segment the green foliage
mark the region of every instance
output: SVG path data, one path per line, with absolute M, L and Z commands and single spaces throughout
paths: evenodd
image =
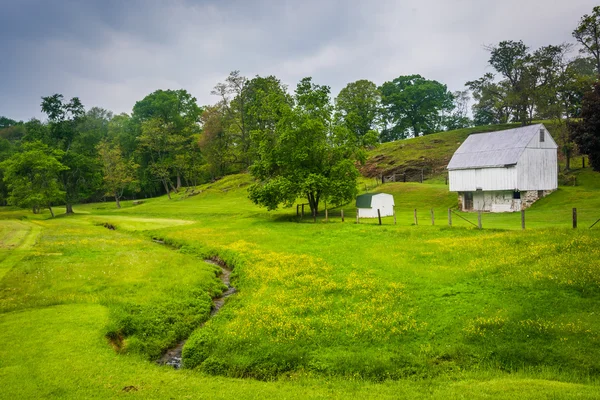
M 575 38 L 582 46 L 580 50 L 583 54 L 588 54 L 594 58 L 597 75 L 600 74 L 600 6 L 595 6 L 591 15 L 586 14 L 581 18 L 580 22 L 572 34 Z
M 381 141 L 385 142 L 425 134 L 429 134 L 441 130 L 442 122 L 441 112 L 452 110 L 453 97 L 445 85 L 433 80 L 428 80 L 419 75 L 412 75 L 408 76 L 401 76 L 390 82 L 386 82 L 379 88 L 386 126 L 381 135 Z
M 130 188 L 134 189 L 137 185 L 136 176 L 136 171 L 139 166 L 134 163 L 132 159 L 125 159 L 122 154 L 120 146 L 112 144 L 105 140 L 100 143 L 97 147 L 98 153 L 102 167 L 104 187 L 107 195 L 113 196 L 116 200 L 117 208 L 120 208 L 120 200 L 125 189 Z
M 376 127 L 379 121 L 381 95 L 375 83 L 367 80 L 361 80 L 350 83 L 340 91 L 335 101 L 336 119 L 355 135 L 358 146 L 371 146 L 377 143 L 379 134 L 376 131 Z
M 40 142 L 35 142 L 24 145 L 22 150 L 0 164 L 3 172 L 3 180 L 9 192 L 8 203 L 15 206 L 32 208 L 36 212 L 43 207 L 48 207 L 52 213 L 51 204 L 64 199 L 65 193 L 61 188 L 58 179 L 60 172 L 69 169 L 58 161 L 65 155 L 59 150 L 52 150 Z
M 271 210 L 275 210 L 280 205 L 290 206 L 298 197 L 305 196 L 313 212 L 318 212 L 320 200 L 338 205 L 349 201 L 356 195 L 356 181 L 358 174 L 352 162 L 357 154 L 356 137 L 343 126 L 336 126 L 332 133 L 330 129 L 332 109 L 329 98 L 329 87 L 312 84 L 311 78 L 305 78 L 298 84 L 295 97 L 296 107 L 292 108 L 286 103 L 280 103 L 279 113 L 283 116 L 273 128 L 255 132 L 254 136 L 257 140 L 257 159 L 250 169 L 251 174 L 259 181 L 249 188 L 250 200 Z
M 578 146 L 581 152 L 588 155 L 590 163 L 594 171 L 600 171 L 600 83 L 596 83 L 593 90 L 587 93 L 583 98 L 581 116 L 581 121 L 572 122 L 570 125 L 570 133 L 574 141 Z

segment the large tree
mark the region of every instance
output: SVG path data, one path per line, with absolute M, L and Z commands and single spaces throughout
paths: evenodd
M 314 213 L 318 212 L 320 202 L 325 201 L 337 206 L 353 199 L 356 194 L 356 180 L 359 174 L 354 164 L 357 153 L 355 136 L 344 126 L 333 127 L 329 87 L 313 84 L 311 78 L 304 78 L 297 86 L 294 97 L 295 103 L 293 108 L 282 99 L 278 104 L 273 104 L 280 116 L 275 126 L 262 134 L 256 136 L 258 157 L 249 170 L 257 181 L 249 190 L 251 200 L 272 210 L 282 205 L 289 206 L 299 197 L 305 197 Z
M 379 89 L 381 93 L 381 98 L 386 126 L 382 133 L 382 141 L 390 141 L 423 134 L 429 134 L 441 130 L 443 117 L 443 113 L 452 109 L 453 98 L 446 86 L 434 80 L 428 80 L 419 75 L 412 75 L 408 76 L 401 76 L 390 82 L 385 82 Z
M 582 104 L 581 117 L 581 121 L 571 121 L 569 126 L 572 137 L 581 152 L 588 155 L 593 170 L 600 172 L 600 81 L 594 85 L 593 90 L 585 94 Z
M 59 162 L 64 153 L 60 150 L 52 149 L 40 142 L 33 142 L 24 144 L 22 150 L 0 164 L 0 168 L 3 172 L 3 179 L 9 191 L 8 204 L 20 207 L 29 207 L 36 213 L 42 208 L 47 207 L 54 218 L 52 203 L 63 201 L 66 193 L 62 190 L 58 175 L 69 168 Z
M 572 33 L 576 40 L 582 45 L 581 52 L 590 55 L 595 60 L 596 72 L 600 76 L 600 6 L 595 6 L 591 15 L 586 14 L 582 17 L 579 24 Z
M 42 98 L 42 111 L 48 115 L 49 125 L 49 135 L 48 140 L 51 146 L 63 151 L 62 163 L 69 168 L 61 172 L 60 178 L 65 194 L 66 214 L 73 214 L 72 205 L 92 195 L 100 186 L 101 176 L 94 149 L 99 138 L 94 142 L 90 142 L 89 137 L 81 135 L 80 124 L 85 120 L 85 108 L 77 97 L 72 98 L 69 102 L 63 101 L 64 97 L 59 93 L 54 95 Z
M 340 92 L 335 101 L 336 118 L 337 122 L 342 124 L 351 132 L 355 135 L 357 142 L 359 146 L 369 146 L 374 144 L 378 141 L 379 135 L 376 129 L 380 113 L 380 109 L 381 95 L 374 82 L 366 80 L 360 80 L 347 84 Z
M 106 194 L 114 197 L 117 208 L 121 208 L 120 203 L 124 190 L 130 188 L 136 188 L 137 183 L 136 178 L 136 171 L 139 166 L 134 163 L 132 159 L 128 159 L 123 156 L 119 144 L 115 145 L 107 140 L 104 140 L 98 144 L 97 148 L 99 160 L 102 166 L 103 178 L 103 186 Z
M 176 161 L 181 159 L 181 155 L 189 151 L 196 143 L 195 135 L 200 131 L 200 117 L 202 110 L 197 104 L 196 99 L 185 90 L 157 90 L 135 104 L 131 119 L 136 128 L 136 135 L 140 144 L 139 163 L 144 171 L 150 171 L 152 176 L 160 181 L 168 194 L 170 190 L 169 185 L 177 192 L 180 188 L 186 173 L 185 164 Z M 159 149 L 150 143 L 159 142 L 166 146 Z M 150 186 L 155 185 L 144 178 L 143 186 Z M 170 184 L 174 180 L 176 184 Z M 163 132 L 158 132 L 161 128 Z

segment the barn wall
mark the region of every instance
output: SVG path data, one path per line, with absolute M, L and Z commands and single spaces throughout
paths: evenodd
M 479 189 L 486 191 L 501 190 L 513 190 L 517 188 L 517 168 L 513 167 L 508 167 L 504 168 L 482 168 L 458 170 L 449 170 L 449 191 L 475 191 Z
M 506 212 L 521 211 L 521 199 L 513 199 L 513 191 L 478 191 L 473 193 L 473 210 L 477 211 L 498 212 Z
M 392 195 L 383 194 L 381 195 L 373 196 L 371 203 L 371 208 L 358 208 L 359 218 L 377 218 L 378 216 L 377 210 L 380 210 L 381 217 L 393 216 L 394 212 L 394 199 Z
M 518 175 L 518 189 L 522 191 L 531 190 L 555 190 L 558 186 L 558 177 L 557 150 L 554 148 L 526 148 L 521 157 L 517 165 Z

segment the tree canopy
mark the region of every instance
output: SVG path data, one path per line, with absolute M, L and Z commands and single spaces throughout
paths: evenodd
M 411 75 L 409 76 L 401 76 L 390 82 L 385 82 L 380 88 L 382 105 L 384 112 L 383 116 L 386 126 L 382 133 L 382 141 L 394 140 L 431 133 L 441 130 L 442 126 L 442 112 L 451 110 L 453 106 L 453 97 L 446 86 L 434 80 L 428 80 L 419 75 Z

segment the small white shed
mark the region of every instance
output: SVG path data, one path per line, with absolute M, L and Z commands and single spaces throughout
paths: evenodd
M 447 167 L 449 174 L 449 191 L 458 192 L 460 206 L 463 211 L 482 211 L 501 212 L 520 211 L 558 188 L 558 179 L 557 145 L 542 123 L 508 130 L 470 135 L 455 152 Z
M 358 218 L 378 218 L 378 211 L 379 209 L 381 217 L 392 216 L 394 215 L 394 199 L 393 195 L 384 193 L 375 193 L 373 194 L 365 194 L 357 196 L 356 203 Z

